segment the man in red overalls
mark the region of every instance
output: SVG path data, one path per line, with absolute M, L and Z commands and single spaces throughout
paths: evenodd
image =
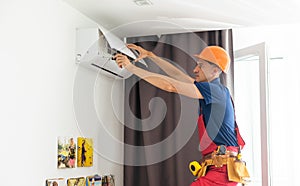
M 198 55 L 194 55 L 199 59 L 198 64 L 194 71 L 196 78 L 194 83 L 203 97 L 203 99 L 199 99 L 200 111 L 198 122 L 198 126 L 200 141 L 200 148 L 203 157 L 211 156 L 212 153 L 221 146 L 225 146 L 227 151 L 231 153 L 233 157 L 237 155 L 240 147 L 244 146 L 244 142 L 239 133 L 235 120 L 234 109 L 229 90 L 224 86 L 220 82 L 219 76 L 220 72 L 214 74 L 211 66 L 217 66 L 221 71 L 226 72 L 228 68 L 230 60 L 229 56 L 226 51 L 219 47 L 215 46 L 211 46 L 206 48 Z M 227 171 L 227 166 L 225 165 L 220 167 L 210 166 L 207 168 L 206 175 L 195 180 L 196 181 L 190 185 L 192 186 L 229 185 L 237 185 L 237 183 L 228 180 Z M 207 74 L 205 79 L 203 79 L 202 73 Z
M 137 67 L 130 62 L 127 57 L 121 54 L 118 54 L 114 56 L 119 67 L 125 68 L 129 71 L 155 86 L 163 90 L 180 94 L 193 98 L 199 99 L 200 110 L 198 122 L 199 135 L 200 139 L 200 148 L 203 157 L 209 156 L 213 152 L 220 146 L 225 146 L 227 150 L 233 153 L 237 153 L 240 145 L 243 145 L 243 140 L 241 139 L 236 131 L 237 128 L 235 122 L 234 110 L 229 91 L 226 87 L 221 84 L 219 77 L 222 72 L 226 72 L 229 66 L 230 58 L 228 54 L 223 48 L 216 46 L 209 46 L 203 49 L 199 55 L 194 55 L 198 59 L 196 67 L 194 69 L 195 78 L 192 78 L 168 62 L 155 55 L 155 54 L 133 44 L 129 44 L 127 48 L 137 50 L 140 54 L 136 61 L 148 57 L 158 65 L 161 69 L 165 71 L 168 76 L 166 76 L 150 72 Z M 220 167 L 212 166 L 207 167 L 207 170 L 205 175 L 196 179 L 190 186 L 237 185 L 237 183 L 228 180 L 226 165 Z

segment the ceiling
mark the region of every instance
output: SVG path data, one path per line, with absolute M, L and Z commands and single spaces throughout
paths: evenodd
M 292 23 L 300 23 L 300 0 L 221 0 L 151 0 L 150 5 L 139 6 L 132 0 L 63 0 L 68 4 L 81 12 L 102 26 L 111 31 L 119 37 L 123 37 L 147 35 L 158 35 L 168 33 L 175 33 L 193 31 L 215 30 L 229 28 L 270 25 Z

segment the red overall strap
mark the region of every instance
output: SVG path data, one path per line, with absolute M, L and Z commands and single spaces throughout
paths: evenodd
M 217 146 L 211 139 L 208 135 L 205 126 L 203 116 L 201 113 L 198 119 L 198 129 L 200 144 L 200 149 L 203 156 L 204 156 L 212 152 L 217 149 Z M 241 135 L 240 134 L 238 126 L 236 120 L 235 109 L 233 99 L 231 98 L 232 103 L 234 111 L 235 130 L 236 132 L 237 142 L 239 146 L 242 149 L 244 147 L 245 143 Z
M 239 131 L 239 130 L 236 120 L 235 110 L 234 103 L 232 98 L 231 96 L 231 101 L 233 106 L 234 112 L 235 129 L 237 138 L 238 145 L 241 147 L 242 150 L 243 146 L 244 148 L 245 142 L 242 137 Z
M 200 149 L 203 157 L 204 156 L 210 153 L 217 149 L 217 146 L 211 139 L 208 135 L 206 130 L 203 118 L 203 115 L 201 114 L 198 119 L 198 128 L 200 144 Z

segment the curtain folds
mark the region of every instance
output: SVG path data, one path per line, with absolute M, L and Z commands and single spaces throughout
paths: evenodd
M 189 185 L 194 179 L 188 168 L 189 162 L 193 160 L 199 160 L 201 157 L 199 150 L 199 140 L 197 131 L 198 105 L 198 100 L 163 91 L 154 87 L 146 82 L 133 75 L 129 78 L 125 80 L 125 104 L 124 154 L 124 186 L 152 186 L 165 185 L 180 186 Z M 127 38 L 127 43 L 134 43 L 141 46 L 146 49 L 152 51 L 157 55 L 165 58 L 188 74 L 193 77 L 193 69 L 196 64 L 193 55 L 198 53 L 205 47 L 211 45 L 218 45 L 226 49 L 231 56 L 232 61 L 230 71 L 226 76 L 222 75 L 221 81 L 228 87 L 233 95 L 233 61 L 232 30 L 219 30 L 217 31 L 212 31 L 163 35 L 159 38 L 156 36 L 151 36 L 131 38 Z M 140 63 L 136 63 L 137 66 L 144 68 L 153 72 L 164 74 L 154 63 L 146 59 L 147 67 Z

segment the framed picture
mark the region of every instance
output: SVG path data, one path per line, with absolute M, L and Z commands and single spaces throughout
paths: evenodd
M 46 179 L 46 184 L 44 185 L 49 186 L 64 186 L 64 178 L 54 178 L 52 179 Z
M 88 138 L 78 137 L 77 140 L 77 166 L 80 167 L 89 167 L 93 166 L 93 142 L 92 138 Z
M 114 175 L 110 174 L 111 175 L 103 175 L 102 178 L 102 186 L 115 186 L 115 180 Z
M 67 181 L 67 186 L 85 186 L 85 178 L 83 177 L 78 177 L 76 178 L 68 178 Z
M 102 183 L 101 180 L 102 182 L 101 178 L 102 180 L 101 176 L 97 175 L 92 175 L 94 176 L 87 176 L 86 179 L 86 186 L 102 186 Z
M 58 137 L 57 157 L 57 168 L 61 169 L 66 168 L 75 168 L 76 166 L 76 143 L 74 139 L 74 137 Z

